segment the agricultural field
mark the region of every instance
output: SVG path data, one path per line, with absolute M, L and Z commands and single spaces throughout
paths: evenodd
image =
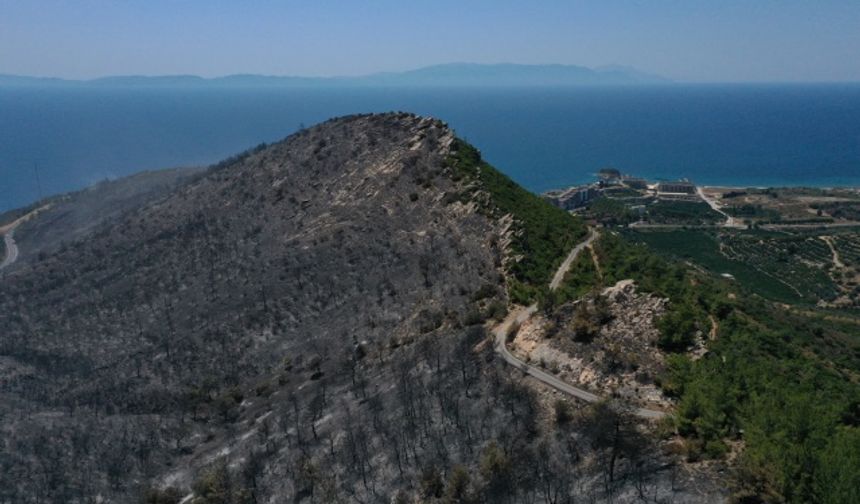
M 692 263 L 718 275 L 729 276 L 750 291 L 772 300 L 784 303 L 850 309 L 860 308 L 860 230 L 773 231 L 755 230 L 742 231 L 730 230 L 673 230 L 669 231 L 627 231 L 628 237 L 636 241 L 644 242 L 656 251 Z
M 589 218 L 597 221 L 605 225 L 613 226 L 627 224 L 634 222 L 639 219 L 639 213 L 631 209 L 629 205 L 616 199 L 605 197 L 601 197 L 591 202 L 588 207 L 585 215 Z
M 838 297 L 840 292 L 837 284 L 830 275 L 833 268 L 832 253 L 826 242 L 814 234 L 798 233 L 769 233 L 753 232 L 751 233 L 722 233 L 721 238 L 721 253 L 730 259 L 742 262 L 766 274 L 790 288 L 804 301 L 816 303 L 819 301 L 832 302 Z
M 776 222 L 780 221 L 782 217 L 779 212 L 771 208 L 767 208 L 760 204 L 755 205 L 749 204 L 733 205 L 724 207 L 723 210 L 728 214 L 737 218 L 747 220 L 751 222 L 755 221 L 768 222 Z
M 649 223 L 656 224 L 701 225 L 715 224 L 721 222 L 725 219 L 722 215 L 715 211 L 706 203 L 699 201 L 664 201 L 660 200 L 646 207 L 646 218 Z
M 715 230 L 672 230 L 665 231 L 627 232 L 628 238 L 637 241 L 643 242 L 658 253 L 682 260 L 705 269 L 717 275 L 729 275 L 750 291 L 767 298 L 786 303 L 800 303 L 804 302 L 815 303 L 812 297 L 805 298 L 792 284 L 787 283 L 769 272 L 725 254 L 721 245 L 721 233 Z
M 853 232 L 833 233 L 832 238 L 833 244 L 841 262 L 856 269 L 860 267 L 860 232 L 857 231 Z
M 648 195 L 646 192 L 631 188 L 622 186 L 618 186 L 616 187 L 611 187 L 604 190 L 603 195 L 612 198 L 640 198 Z
M 832 246 L 833 258 L 835 266 L 833 274 L 837 277 L 842 290 L 843 296 L 841 306 L 851 307 L 860 312 L 860 230 L 853 231 L 834 233 L 826 239 Z

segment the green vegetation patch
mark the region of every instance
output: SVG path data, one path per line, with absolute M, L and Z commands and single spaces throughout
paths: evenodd
M 552 301 L 555 303 L 578 299 L 592 290 L 602 285 L 602 279 L 591 255 L 588 250 L 583 250 L 571 265 L 566 274 L 560 286 L 554 294 L 556 298 Z
M 830 314 L 810 308 L 801 313 L 779 307 L 758 296 L 749 295 L 735 283 L 707 274 L 654 252 L 641 241 L 624 240 L 624 236 L 637 238 L 641 235 L 604 233 L 595 244 L 605 286 L 626 278 L 634 279 L 640 289 L 670 298 L 670 310 L 658 323 L 661 333 L 658 345 L 670 351 L 683 350 L 693 332 L 717 328 L 716 338 L 707 340 L 707 354 L 695 361 L 683 353 L 669 354 L 667 371 L 658 384 L 679 401 L 674 425 L 686 439 L 685 452 L 690 459 L 724 457 L 731 449 L 732 441 L 743 441 L 732 483 L 733 499 L 743 502 L 853 502 L 860 484 L 860 388 L 855 384 L 860 370 L 860 340 L 855 322 L 830 320 Z M 678 247 L 684 235 L 697 236 L 698 248 L 714 243 L 715 235 L 686 231 L 671 235 L 660 233 L 661 239 Z M 587 274 L 568 275 L 571 281 L 589 281 Z
M 708 279 L 702 275 L 680 264 L 671 262 L 651 252 L 645 245 L 632 243 L 615 234 L 603 235 L 595 245 L 595 250 L 602 269 L 604 285 L 609 286 L 626 279 L 634 279 L 641 291 L 650 292 L 670 300 L 668 311 L 658 322 L 659 333 L 658 346 L 664 350 L 672 352 L 684 351 L 692 345 L 697 334 L 707 334 L 710 329 L 709 315 L 723 313 L 730 303 L 724 288 L 716 286 L 703 292 L 698 286 Z
M 772 222 L 777 222 L 781 220 L 781 216 L 779 212 L 773 209 L 766 208 L 761 205 L 744 204 L 744 205 L 729 206 L 724 209 L 726 213 L 734 217 L 744 219 L 749 219 L 764 220 Z
M 832 299 L 837 293 L 837 287 L 828 274 L 831 254 L 826 244 L 816 237 L 764 231 L 745 231 L 739 232 L 700 230 L 684 230 L 636 232 L 627 230 L 626 234 L 630 240 L 642 242 L 663 255 L 691 262 L 717 274 L 729 274 L 746 289 L 767 298 L 781 302 L 814 304 L 820 299 Z
M 469 144 L 461 140 L 456 140 L 448 161 L 455 180 L 465 180 L 463 192 L 458 196 L 463 201 L 472 201 L 480 204 L 480 212 L 497 219 L 511 213 L 514 222 L 510 254 L 518 260 L 508 262 L 509 294 L 514 302 L 527 303 L 535 299 L 537 295 L 549 282 L 555 270 L 573 246 L 586 235 L 587 230 L 583 222 L 528 191 L 481 159 L 479 151 Z
M 810 205 L 810 207 L 819 211 L 827 214 L 834 218 L 847 220 L 860 221 L 860 201 L 838 201 L 836 202 L 830 202 L 814 203 Z
M 677 427 L 689 440 L 691 456 L 715 456 L 724 450 L 726 440 L 743 438 L 745 447 L 739 460 L 735 492 L 738 500 L 753 499 L 757 502 L 845 502 L 839 496 L 856 490 L 860 468 L 860 457 L 847 455 L 832 439 L 842 436 L 855 447 L 860 439 L 859 388 L 851 381 L 847 370 L 834 369 L 831 363 L 812 351 L 820 342 L 813 327 L 780 316 L 767 304 L 745 298 L 728 316 L 721 319 L 719 337 L 709 345 L 709 355 L 694 362 L 681 355 L 672 357 L 664 388 L 679 396 Z M 832 464 L 838 461 L 840 467 L 835 470 Z
M 594 251 L 600 265 L 599 272 L 589 253 L 582 254 L 572 266 L 558 291 L 542 300 L 543 308 L 547 310 L 558 303 L 578 298 L 592 290 L 596 291 L 626 279 L 634 279 L 640 291 L 653 293 L 670 300 L 669 308 L 666 315 L 657 323 L 661 333 L 657 344 L 664 350 L 674 352 L 684 351 L 692 345 L 697 334 L 706 334 L 710 329 L 710 315 L 724 312 L 729 301 L 724 288 L 714 288 L 707 291 L 700 291 L 697 286 L 702 283 L 704 275 L 678 264 L 669 261 L 650 251 L 646 245 L 633 243 L 614 233 L 604 232 L 594 244 Z
M 721 234 L 723 249 L 727 257 L 751 266 L 788 285 L 792 286 L 806 302 L 813 304 L 822 299 L 831 301 L 838 293 L 837 286 L 828 273 L 832 265 L 832 252 L 825 242 L 816 235 L 804 233 L 784 233 L 767 236 L 739 232 Z
M 833 238 L 834 246 L 841 260 L 844 264 L 856 267 L 860 267 L 860 232 L 856 231 L 834 233 Z
M 614 225 L 627 224 L 638 220 L 639 214 L 630 209 L 628 205 L 621 201 L 610 198 L 603 197 L 595 200 L 589 204 L 588 211 L 589 216 L 607 225 Z
M 696 225 L 701 224 L 710 224 L 725 220 L 724 216 L 712 209 L 708 204 L 703 202 L 681 201 L 667 201 L 658 201 L 648 207 L 647 212 L 648 220 L 655 223 Z

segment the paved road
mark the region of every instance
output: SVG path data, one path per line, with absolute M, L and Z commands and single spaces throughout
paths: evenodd
M 569 384 L 542 370 L 528 364 L 514 356 L 508 349 L 506 345 L 507 336 L 514 324 L 520 325 L 530 318 L 538 309 L 537 303 L 527 307 L 518 307 L 511 312 L 501 324 L 494 329 L 495 344 L 494 349 L 506 362 L 547 385 L 563 393 L 590 403 L 600 401 L 600 397 L 592 393 Z M 550 290 L 556 290 L 570 265 L 580 252 L 584 249 L 598 236 L 598 232 L 591 230 L 587 239 L 576 246 L 571 252 L 556 272 L 550 285 Z M 637 408 L 633 410 L 637 416 L 648 419 L 658 419 L 665 416 L 665 412 L 641 408 Z
M 568 255 L 555 273 L 549 287 L 551 290 L 555 290 L 559 287 L 571 265 L 581 251 L 592 243 L 597 236 L 597 233 L 592 229 L 590 229 L 587 239 L 575 246 Z
M 5 257 L 1 263 L 0 261 L 0 270 L 12 264 L 17 260 L 19 251 L 13 236 L 14 232 L 14 228 L 13 228 L 4 234 L 5 250 Z

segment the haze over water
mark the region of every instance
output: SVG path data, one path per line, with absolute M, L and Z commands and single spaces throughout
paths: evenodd
M 62 89 L 0 88 L 0 211 L 24 205 L 38 198 L 33 166 L 38 165 L 44 195 L 67 191 L 146 169 L 212 163 L 257 144 L 281 139 L 300 127 L 345 114 L 402 110 L 440 117 L 481 150 L 489 161 L 531 190 L 538 191 L 588 181 L 600 167 L 611 165 L 622 171 L 651 178 L 687 177 L 703 185 L 807 186 L 860 185 L 860 85 L 822 85 L 681 85 L 601 88 L 465 89 L 244 89 L 96 88 Z

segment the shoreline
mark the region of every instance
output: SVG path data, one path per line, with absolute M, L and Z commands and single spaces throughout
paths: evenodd
M 826 190 L 830 191 L 841 190 L 860 191 L 860 185 L 828 186 L 798 185 L 772 185 L 764 186 L 742 185 L 700 185 L 701 189 L 722 190 L 739 190 L 752 189 L 757 190 L 778 189 L 807 189 Z
M 803 189 L 829 191 L 855 191 L 860 193 L 860 182 L 855 184 L 837 185 L 804 185 L 800 184 L 796 185 L 789 184 L 781 185 L 750 185 L 734 184 L 730 183 L 726 184 L 703 184 L 699 185 L 694 181 L 690 181 L 698 187 L 710 191 L 730 191 L 755 190 L 799 190 Z M 552 192 L 564 191 L 571 188 L 591 185 L 595 183 L 593 179 L 576 183 L 568 183 L 540 190 L 528 189 L 538 195 L 543 195 Z M 657 183 L 657 180 L 645 179 L 652 183 Z

